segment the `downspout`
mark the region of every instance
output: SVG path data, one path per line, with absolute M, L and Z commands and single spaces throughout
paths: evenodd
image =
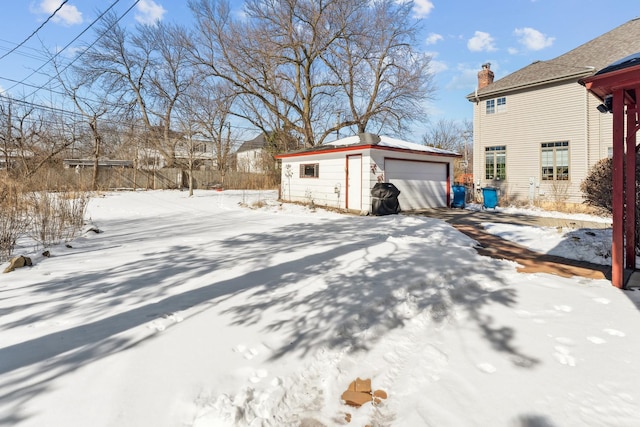
M 589 91 L 585 89 L 585 110 L 584 108 L 585 115 L 584 119 L 585 127 L 584 134 L 585 132 L 584 139 L 586 144 L 585 163 L 585 170 L 588 174 L 591 159 L 590 138 L 590 123 L 589 118 L 590 100 L 590 96 Z M 601 153 L 600 146 L 601 139 L 600 141 L 601 126 L 599 126 L 599 142 L 598 149 Z M 595 71 L 595 67 L 591 66 L 587 66 L 588 69 Z M 598 157 L 601 155 L 599 153 Z
M 584 111 L 585 115 L 584 119 L 585 127 L 584 133 L 584 137 L 586 144 L 585 169 L 588 174 L 591 157 L 590 142 L 590 132 L 589 109 L 590 108 L 589 101 L 589 93 L 585 87 L 584 93 L 585 91 L 585 107 Z
M 482 117 L 480 105 L 480 100 L 477 94 L 477 86 L 475 92 L 474 118 L 473 149 L 473 160 L 474 188 L 473 201 L 476 202 L 478 191 L 483 185 L 481 166 L 480 166 L 484 160 L 484 154 L 481 149 L 483 145 L 482 124 Z

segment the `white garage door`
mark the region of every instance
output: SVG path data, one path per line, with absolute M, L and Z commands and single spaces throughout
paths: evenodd
M 385 163 L 385 173 L 387 181 L 395 185 L 401 192 L 399 198 L 400 208 L 404 211 L 434 207 L 447 207 L 447 164 L 415 161 L 395 160 L 386 159 Z

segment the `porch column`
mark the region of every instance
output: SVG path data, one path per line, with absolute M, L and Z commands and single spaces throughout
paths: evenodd
M 624 127 L 625 121 L 624 106 L 624 90 L 616 88 L 613 92 L 612 108 L 613 106 L 613 150 L 612 185 L 613 189 L 612 200 L 612 284 L 619 288 L 624 288 L 624 210 L 623 189 L 625 176 L 624 171 L 624 154 L 625 136 Z
M 635 246 L 636 248 L 636 148 L 637 116 L 637 103 L 627 104 L 626 119 L 627 130 L 626 143 L 625 185 L 625 249 L 626 261 L 625 265 L 627 269 L 635 269 L 636 265 Z M 635 94 L 640 94 L 636 88 Z

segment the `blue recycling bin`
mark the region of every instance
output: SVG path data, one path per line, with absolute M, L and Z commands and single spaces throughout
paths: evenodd
M 483 208 L 490 209 L 488 208 L 494 209 L 498 204 L 498 192 L 497 188 L 489 187 L 482 188 L 483 198 Z
M 465 209 L 466 193 L 466 189 L 464 185 L 456 185 L 458 184 L 452 186 L 453 200 L 451 204 L 451 208 L 458 208 Z

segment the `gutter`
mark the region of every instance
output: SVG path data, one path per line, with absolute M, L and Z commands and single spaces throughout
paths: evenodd
M 532 88 L 546 84 L 555 82 L 559 82 L 572 79 L 578 77 L 583 78 L 592 75 L 596 67 L 589 66 L 589 71 L 583 71 L 554 78 L 528 83 L 508 87 L 491 91 L 484 92 L 478 96 L 477 89 L 475 90 L 474 94 L 467 95 L 466 98 L 471 102 L 479 102 L 481 98 L 489 98 L 497 94 L 506 94 L 525 88 Z

